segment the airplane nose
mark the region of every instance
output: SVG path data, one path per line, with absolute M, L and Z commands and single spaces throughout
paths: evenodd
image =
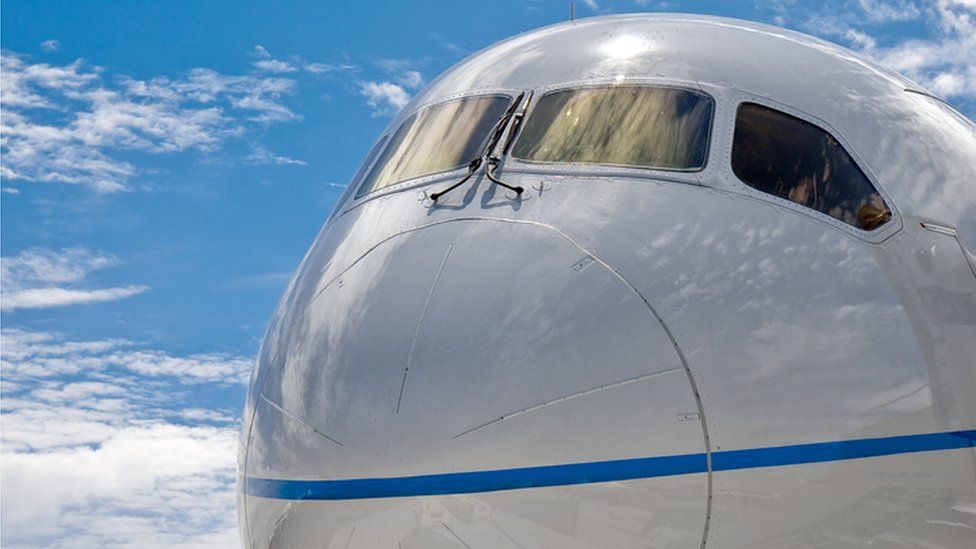
M 259 393 L 246 461 L 246 477 L 268 479 L 366 479 L 432 476 L 427 487 L 391 493 L 350 493 L 348 500 L 473 492 L 553 497 L 552 508 L 560 507 L 559 489 L 576 505 L 593 497 L 610 506 L 605 490 L 625 490 L 634 528 L 643 531 L 666 524 L 649 518 L 669 517 L 666 530 L 673 538 L 684 523 L 690 540 L 701 535 L 706 499 L 703 476 L 679 481 L 680 487 L 647 484 L 650 480 L 571 488 L 542 484 L 480 484 L 437 487 L 437 475 L 704 453 L 703 433 L 696 398 L 670 335 L 641 296 L 609 266 L 554 229 L 536 224 L 495 220 L 451 220 L 392 237 L 368 249 L 340 273 L 319 282 L 323 288 L 299 309 L 286 312 L 287 325 Z M 327 537 L 348 526 L 349 517 L 320 523 L 311 529 Z M 530 518 L 552 531 L 554 518 L 542 513 Z M 587 484 L 585 477 L 566 484 Z M 505 491 L 535 485 L 548 487 Z

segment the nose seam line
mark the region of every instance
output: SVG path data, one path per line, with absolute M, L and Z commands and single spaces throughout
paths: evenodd
M 431 302 L 432 296 L 442 274 L 455 243 L 452 241 L 448 247 L 427 293 L 423 307 L 417 321 L 402 378 L 395 411 L 398 415 L 400 411 L 406 383 L 410 368 L 412 364 L 417 342 L 423 322 Z

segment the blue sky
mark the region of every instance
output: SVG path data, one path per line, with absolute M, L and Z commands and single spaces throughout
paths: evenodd
M 5 0 L 2 13 L 2 159 L 0 163 L 0 244 L 2 248 L 2 543 L 6 545 L 113 545 L 208 546 L 237 544 L 233 486 L 237 423 L 251 362 L 270 314 L 288 279 L 363 156 L 396 111 L 430 79 L 469 54 L 505 37 L 568 18 L 568 1 L 351 3 L 133 2 L 78 3 Z M 976 117 L 976 0 L 680 2 L 614 2 L 577 1 L 577 16 L 643 11 L 672 11 L 725 15 L 786 26 L 848 46 L 920 82 L 971 118 Z

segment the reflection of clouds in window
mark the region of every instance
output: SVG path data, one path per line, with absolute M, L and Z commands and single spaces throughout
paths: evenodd
M 513 153 L 517 157 L 535 161 L 589 163 L 669 169 L 693 169 L 703 167 L 707 151 L 712 108 L 712 101 L 704 95 L 686 90 L 637 86 L 612 87 L 556 91 L 542 97 L 531 114 Z
M 483 96 L 456 100 L 429 107 L 414 114 L 403 123 L 390 140 L 390 144 L 382 154 L 360 189 L 359 196 L 404 180 L 462 167 L 476 156 L 489 131 L 501 116 L 511 99 L 505 96 Z
M 865 230 L 871 230 L 885 223 L 892 214 L 883 199 L 843 148 L 830 134 L 814 125 L 789 115 L 755 104 L 744 104 L 738 109 L 732 155 L 732 167 L 737 176 L 751 187 L 827 214 L 846 223 Z

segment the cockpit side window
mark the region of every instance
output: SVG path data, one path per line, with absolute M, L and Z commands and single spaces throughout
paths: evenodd
M 618 85 L 609 87 L 570 89 L 550 92 L 542 96 L 528 117 L 513 151 L 513 156 L 527 161 L 599 164 L 670 170 L 693 171 L 702 169 L 706 162 L 714 103 L 709 96 L 695 91 L 675 88 L 629 85 Z
M 882 197 L 844 148 L 831 134 L 815 125 L 785 113 L 755 103 L 742 103 L 737 112 L 731 158 L 733 172 L 742 181 L 753 188 L 816 210 L 860 229 L 870 231 L 886 223 L 891 217 L 891 211 Z
M 358 189 L 357 197 L 402 181 L 463 167 L 478 154 L 489 133 L 511 102 L 511 97 L 503 95 L 488 95 L 456 99 L 425 108 L 408 117 L 393 134 L 388 144 Z
M 389 138 L 389 134 L 384 134 L 374 145 L 361 165 L 349 183 L 346 189 L 330 215 L 330 218 L 338 212 L 348 200 L 354 189 L 356 189 L 359 183 L 366 172 L 372 165 L 379 153 L 383 148 Z

